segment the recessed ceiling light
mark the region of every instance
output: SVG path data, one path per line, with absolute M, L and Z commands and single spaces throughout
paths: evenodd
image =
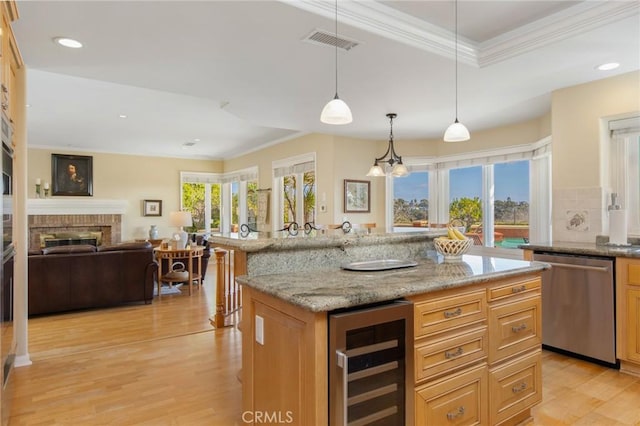
M 57 37 L 53 39 L 56 43 L 69 48 L 79 48 L 83 47 L 82 43 L 76 40 L 69 38 L 61 37 Z
M 26 108 L 30 108 L 31 106 L 31 104 L 26 104 L 25 106 Z
M 196 142 L 200 142 L 200 139 L 198 138 L 194 138 L 193 141 Z
M 619 67 L 621 65 L 620 64 L 616 62 L 612 62 L 610 63 L 605 63 L 598 66 L 596 68 L 601 71 L 606 71 L 615 69 Z
M 119 117 L 119 118 L 124 119 L 128 118 L 128 116 L 124 114 L 120 114 Z

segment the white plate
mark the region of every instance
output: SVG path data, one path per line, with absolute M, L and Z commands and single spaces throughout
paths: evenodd
M 341 269 L 356 271 L 379 271 L 402 268 L 417 266 L 417 262 L 410 260 L 383 259 L 381 260 L 376 260 L 364 261 L 347 263 L 341 265 Z

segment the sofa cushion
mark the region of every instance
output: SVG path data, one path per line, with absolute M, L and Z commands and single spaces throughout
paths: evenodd
M 106 245 L 98 247 L 98 252 L 112 251 L 127 250 L 131 250 L 148 249 L 152 248 L 152 244 L 148 241 L 144 241 L 140 242 L 130 242 L 122 243 L 111 245 Z
M 60 254 L 77 253 L 81 253 L 96 252 L 96 247 L 92 245 L 68 245 L 66 246 L 59 246 L 49 247 L 42 249 L 42 254 L 46 255 L 51 254 Z

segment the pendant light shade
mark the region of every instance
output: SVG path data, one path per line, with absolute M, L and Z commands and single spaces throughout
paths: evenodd
M 366 176 L 375 177 L 381 177 L 386 176 L 385 170 L 380 165 L 380 163 L 387 163 L 391 168 L 391 175 L 395 177 L 403 177 L 409 175 L 409 171 L 402 161 L 402 157 L 397 154 L 394 149 L 393 126 L 393 120 L 398 115 L 394 113 L 390 113 L 386 115 L 390 121 L 390 127 L 389 144 L 386 152 L 382 156 L 375 159 L 374 164 L 370 169 Z
M 323 109 L 320 118 L 323 123 L 337 125 L 352 123 L 352 115 L 351 111 L 346 103 L 340 99 L 336 93 L 334 99 L 327 103 Z
M 449 142 L 459 142 L 466 141 L 470 139 L 470 134 L 467 128 L 463 124 L 459 122 L 457 118 L 456 118 L 455 122 L 448 127 L 445 132 L 444 137 L 444 141 Z
M 458 119 L 458 19 L 457 0 L 455 0 L 455 117 L 455 121 L 446 130 L 444 136 L 444 142 L 460 142 L 470 140 L 470 134 L 468 130 Z
M 338 93 L 338 16 L 338 12 L 337 0 L 335 2 L 335 95 L 333 99 L 326 104 L 322 111 L 320 118 L 321 122 L 328 124 L 337 125 L 349 124 L 353 121 L 351 110 L 345 102 L 339 98 Z

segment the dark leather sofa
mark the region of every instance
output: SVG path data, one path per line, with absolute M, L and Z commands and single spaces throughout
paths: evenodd
M 154 260 L 152 245 L 148 242 L 136 242 L 105 246 L 79 245 L 51 247 L 35 252 L 31 252 L 28 258 L 28 289 L 29 315 L 47 314 L 82 309 L 107 307 L 136 302 L 152 303 L 153 298 L 154 280 L 157 273 L 157 264 Z

